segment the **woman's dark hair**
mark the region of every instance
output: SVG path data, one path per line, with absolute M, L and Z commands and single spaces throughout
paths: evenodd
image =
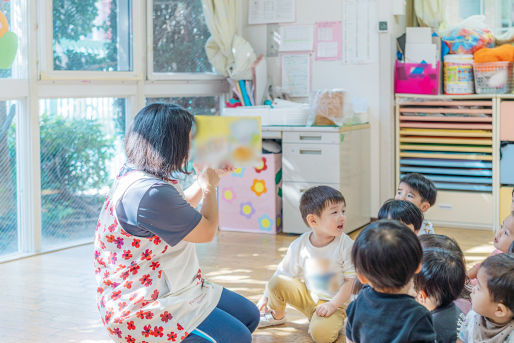
M 136 116 L 125 138 L 125 150 L 128 162 L 132 164 L 137 168 L 154 175 L 163 178 L 169 177 L 171 173 L 176 171 L 188 173 L 186 169 L 189 156 L 189 135 L 194 123 L 194 117 L 191 113 L 179 106 L 171 104 L 159 103 L 154 103 L 143 107 Z
M 435 204 L 437 194 L 437 190 L 433 182 L 421 174 L 417 173 L 411 173 L 406 175 L 400 179 L 400 183 L 406 183 L 410 187 L 419 193 L 423 201 L 427 201 L 431 206 Z
M 399 200 L 389 199 L 383 204 L 378 213 L 378 219 L 391 219 L 398 220 L 407 225 L 412 224 L 416 233 L 420 230 L 424 218 L 423 214 L 417 206 L 410 202 L 403 200 Z
M 304 192 L 301 198 L 299 207 L 302 218 L 307 226 L 309 226 L 306 217 L 310 214 L 314 214 L 320 216 L 322 211 L 330 205 L 335 204 L 344 203 L 346 206 L 346 202 L 344 197 L 340 191 L 328 186 L 316 186 L 310 188 Z
M 487 276 L 487 286 L 492 299 L 496 302 L 501 302 L 514 313 L 514 254 L 503 253 L 489 257 L 481 264 L 480 269 L 485 269 Z
M 465 266 L 462 259 L 450 251 L 439 248 L 428 248 L 423 251 L 422 267 L 421 272 L 414 276 L 414 287 L 417 292 L 424 291 L 428 297 L 433 297 L 437 303 L 437 307 L 445 307 L 459 297 L 464 287 L 466 278 L 466 273 Z
M 368 279 L 374 288 L 386 290 L 398 289 L 404 287 L 412 278 L 422 259 L 422 249 L 416 234 L 405 225 L 395 220 L 379 220 L 372 223 L 361 232 L 355 241 L 352 250 L 352 258 L 356 271 Z

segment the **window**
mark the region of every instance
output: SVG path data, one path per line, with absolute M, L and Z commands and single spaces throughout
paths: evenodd
M 210 35 L 204 19 L 201 0 L 154 0 L 152 10 L 153 32 L 153 73 L 211 73 L 215 71 L 209 62 L 204 47 Z
M 111 184 L 116 172 L 121 166 L 125 159 L 123 151 L 123 139 L 125 131 L 126 100 L 122 98 L 87 98 L 67 99 L 44 99 L 40 101 L 40 135 L 42 230 L 42 249 L 46 250 L 61 245 L 69 244 L 74 241 L 89 240 L 93 237 L 100 208 Z
M 448 18 L 450 23 L 456 23 L 463 19 L 473 15 L 485 15 L 487 25 L 493 31 L 495 35 L 501 35 L 514 27 L 514 0 L 461 0 L 457 1 L 448 1 Z
M 147 104 L 158 102 L 171 103 L 176 104 L 183 107 L 193 114 L 196 115 L 215 115 L 219 113 L 219 97 L 211 96 L 207 97 L 181 97 L 165 98 L 161 97 L 157 98 L 147 98 Z
M 25 9 L 26 1 L 0 1 L 0 50 L 2 53 L 0 59 L 0 79 L 11 78 L 26 78 L 26 71 L 27 67 L 25 51 L 26 37 L 26 13 Z M 6 65 L 13 63 L 7 69 Z
M 19 103 L 12 101 L 0 101 L 0 255 L 16 252 L 18 250 L 17 189 L 16 132 L 16 114 Z
M 132 71 L 130 4 L 130 0 L 82 0 L 78 1 L 60 0 L 53 0 L 52 13 L 53 23 L 53 70 L 115 71 Z

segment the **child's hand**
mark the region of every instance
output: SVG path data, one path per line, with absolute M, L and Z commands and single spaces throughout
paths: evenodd
M 337 308 L 333 303 L 329 301 L 316 307 L 316 314 L 321 317 L 328 317 L 332 315 L 337 309 Z
M 266 313 L 270 311 L 270 310 L 267 305 L 268 303 L 268 297 L 262 296 L 260 300 L 258 301 L 257 306 L 260 312 L 262 312 Z
M 467 276 L 471 279 L 475 279 L 477 276 L 478 269 L 478 265 L 479 264 L 475 265 L 467 271 Z

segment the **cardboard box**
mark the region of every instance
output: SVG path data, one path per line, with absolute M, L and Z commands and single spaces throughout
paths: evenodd
M 282 183 L 281 154 L 263 154 L 262 164 L 255 168 L 239 168 L 230 175 L 225 176 L 221 181 L 219 187 L 219 224 L 221 230 L 275 234 L 281 231 L 282 225 L 282 200 L 281 187 Z

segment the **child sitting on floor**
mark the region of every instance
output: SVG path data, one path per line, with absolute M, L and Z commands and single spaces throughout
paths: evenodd
M 423 214 L 420 209 L 416 207 L 413 203 L 403 200 L 399 200 L 389 199 L 383 204 L 378 213 L 378 219 L 390 219 L 397 220 L 409 227 L 417 236 L 423 222 Z M 352 301 L 363 286 L 356 278 L 352 292 Z
M 315 342 L 332 342 L 337 339 L 345 317 L 345 308 L 350 296 L 355 274 L 351 258 L 351 249 L 354 242 L 343 232 L 345 225 L 345 213 L 346 201 L 340 192 L 328 186 L 319 186 L 308 189 L 302 196 L 300 202 L 300 210 L 303 220 L 313 230 L 303 234 L 291 243 L 286 254 L 268 284 L 264 294 L 257 306 L 264 313 L 261 317 L 260 327 L 282 324 L 285 320 L 286 303 L 292 306 L 301 312 L 310 320 L 309 333 Z
M 451 343 L 455 342 L 457 338 L 459 317 L 464 316 L 454 302 L 463 290 L 466 277 L 465 268 L 462 258 L 449 251 L 438 248 L 429 248 L 423 250 L 422 271 L 414 276 L 414 288 L 417 294 L 416 298 L 418 302 L 431 312 L 438 343 Z
M 480 266 L 477 277 L 478 282 L 475 286 L 471 295 L 472 301 L 472 309 L 468 314 L 458 337 L 458 342 L 470 343 L 475 342 L 486 342 L 490 343 L 509 342 L 514 342 L 514 255 L 510 254 L 501 254 L 488 257 Z
M 429 208 L 435 204 L 437 194 L 437 190 L 432 181 L 420 174 L 416 173 L 410 173 L 401 178 L 395 198 L 397 200 L 405 200 L 413 203 L 424 213 L 428 211 Z M 433 224 L 427 220 L 424 220 L 418 235 L 429 234 L 434 234 Z
M 385 202 L 379 210 L 378 215 L 378 219 L 390 219 L 397 220 L 401 222 L 411 229 L 414 233 L 418 234 L 420 230 L 424 219 L 423 214 L 419 208 L 411 202 L 403 200 L 398 200 L 390 199 Z
M 365 285 L 357 297 L 347 308 L 347 314 L 348 318 L 346 328 L 347 342 L 381 342 L 434 342 L 436 337 L 430 312 L 408 294 L 413 276 L 421 270 L 422 250 L 418 238 L 410 229 L 400 222 L 391 220 L 380 220 L 371 224 L 363 230 L 357 238 L 352 249 L 352 257 L 358 279 Z
M 500 229 L 496 232 L 493 244 L 496 249 L 491 253 L 491 256 L 503 253 L 508 253 L 511 245 L 514 241 L 514 211 L 504 220 Z M 478 270 L 480 267 L 480 263 L 478 263 L 468 270 L 467 274 L 469 278 L 473 280 L 476 279 Z M 476 281 L 472 281 L 473 284 Z
M 429 235 L 424 235 L 418 236 L 423 250 L 431 248 L 439 248 L 450 252 L 459 257 L 465 266 L 465 261 L 463 252 L 455 240 L 447 236 L 438 234 L 433 234 Z M 470 295 L 470 290 L 465 286 L 458 298 L 454 301 L 459 310 L 460 310 L 457 327 L 459 333 L 461 325 L 465 318 L 465 316 L 471 308 Z M 469 278 L 466 276 L 466 283 L 469 283 Z

